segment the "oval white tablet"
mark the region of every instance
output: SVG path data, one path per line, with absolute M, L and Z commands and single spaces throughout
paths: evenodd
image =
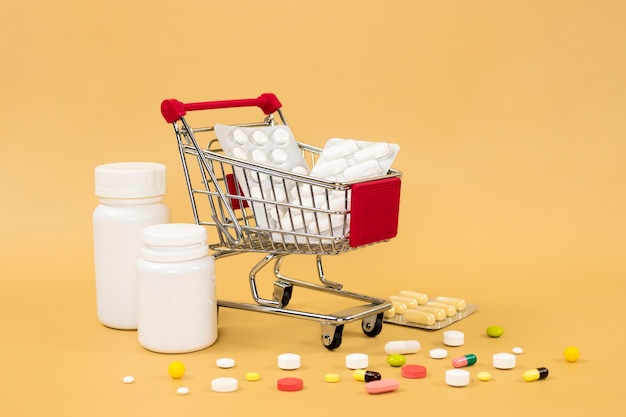
M 289 142 L 290 138 L 290 134 L 288 130 L 284 128 L 280 127 L 277 127 L 271 134 L 272 140 L 278 145 L 284 145 Z
M 235 360 L 231 358 L 220 358 L 216 360 L 216 366 L 220 368 L 231 368 L 235 366 Z

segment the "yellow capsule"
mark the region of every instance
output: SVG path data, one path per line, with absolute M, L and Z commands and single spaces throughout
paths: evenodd
M 404 296 L 397 295 L 393 295 L 389 297 L 390 300 L 395 301 L 401 302 L 405 304 L 406 304 L 407 308 L 414 308 L 418 306 L 418 302 L 416 299 Z
M 435 324 L 436 320 L 435 315 L 426 311 L 414 310 L 413 309 L 404 311 L 404 317 L 407 321 L 415 323 L 429 326 Z
M 549 373 L 548 369 L 544 367 L 540 367 L 538 368 L 526 371 L 523 374 L 523 379 L 528 382 L 530 382 L 540 380 L 547 378 L 547 377 Z
M 441 308 L 445 310 L 448 317 L 452 317 L 456 315 L 457 311 L 455 307 L 453 305 L 442 303 L 431 301 L 430 301 L 426 303 L 426 306 Z
M 465 300 L 459 298 L 440 296 L 439 296 L 434 299 L 435 302 L 439 302 L 454 305 L 457 310 L 458 311 L 462 311 L 466 308 L 466 304 Z
M 416 310 L 425 311 L 434 314 L 437 321 L 442 321 L 446 319 L 447 315 L 446 310 L 436 307 L 432 307 L 423 305 L 419 305 L 419 306 L 414 309 Z
M 396 314 L 402 315 L 407 309 L 407 308 L 406 304 L 398 301 L 390 300 L 394 309 Z
M 395 316 L 395 309 L 393 306 L 387 310 L 385 310 L 383 314 L 385 318 L 391 318 Z
M 417 300 L 420 305 L 425 304 L 428 302 L 428 297 L 426 294 L 422 293 L 415 292 L 407 290 L 401 290 L 398 295 L 405 296 L 406 296 Z

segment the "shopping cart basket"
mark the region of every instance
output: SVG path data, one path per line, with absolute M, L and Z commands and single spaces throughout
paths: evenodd
M 234 125 L 244 127 L 263 127 L 287 125 L 280 102 L 274 94 L 267 93 L 250 99 L 184 103 L 174 99 L 164 100 L 161 105 L 162 116 L 174 127 L 195 223 L 214 229 L 215 239 L 209 234 L 209 245 L 216 260 L 228 256 L 249 252 L 264 253 L 263 257 L 250 271 L 249 280 L 253 303 L 242 303 L 218 299 L 217 306 L 290 316 L 320 322 L 322 329 L 322 344 L 331 351 L 341 345 L 344 325 L 361 319 L 363 332 L 372 338 L 381 332 L 384 312 L 392 306 L 387 300 L 346 291 L 341 283 L 328 280 L 323 272 L 322 259 L 323 255 L 337 255 L 354 249 L 389 240 L 397 235 L 401 173 L 391 168 L 385 175 L 364 181 L 338 182 L 281 170 L 226 155 L 216 137 L 215 125 L 192 127 L 188 113 L 193 111 L 195 117 L 200 115 L 200 111 L 241 107 L 257 107 L 264 113 L 261 121 Z M 288 308 L 294 286 L 357 300 L 359 305 L 330 314 L 325 314 Z M 319 284 L 286 276 L 280 270 L 286 256 L 296 254 L 315 256 Z M 274 268 L 273 300 L 259 296 L 256 279 L 258 273 L 273 261 Z M 297 222 L 307 216 L 315 219 L 316 224 L 322 220 L 340 225 L 330 234 L 315 227 L 296 227 Z M 298 147 L 309 164 L 313 166 L 321 152 L 321 148 L 297 142 Z M 289 185 L 296 184 L 299 192 L 295 199 L 284 201 L 275 197 Z M 261 181 L 272 188 L 261 195 L 251 195 L 246 184 Z M 341 206 L 318 203 L 331 197 L 344 196 Z M 270 222 L 268 213 L 278 212 L 285 213 L 279 223 Z M 305 203 L 302 195 L 306 190 L 322 197 Z

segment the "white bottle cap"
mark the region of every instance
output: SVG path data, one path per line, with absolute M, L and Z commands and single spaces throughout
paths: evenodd
M 470 382 L 470 372 L 460 369 L 450 369 L 445 372 L 445 381 L 447 385 L 457 387 L 467 386 Z
M 450 346 L 462 346 L 464 343 L 464 333 L 460 331 L 452 330 L 443 332 L 443 344 Z
M 366 369 L 369 365 L 369 358 L 367 354 L 359 353 L 354 353 L 346 355 L 345 359 L 346 367 L 353 370 L 360 369 Z
M 141 237 L 144 245 L 141 249 L 141 254 L 144 259 L 149 261 L 164 262 L 172 262 L 195 259 L 208 255 L 207 234 L 206 229 L 202 226 L 196 224 L 174 223 L 168 223 L 149 226 L 143 229 Z
M 292 353 L 285 353 L 278 356 L 277 360 L 279 368 L 285 370 L 291 370 L 298 369 L 301 365 L 301 359 L 300 355 Z
M 95 193 L 98 197 L 111 198 L 144 198 L 161 196 L 165 194 L 166 190 L 166 168 L 163 164 L 147 162 L 120 162 L 100 165 L 95 168 Z
M 219 377 L 221 378 L 216 378 L 211 381 L 211 389 L 215 392 L 232 392 L 238 390 L 238 383 L 237 379 L 229 377 Z
M 497 353 L 492 356 L 492 364 L 494 368 L 499 369 L 513 369 L 516 364 L 516 355 L 509 353 Z

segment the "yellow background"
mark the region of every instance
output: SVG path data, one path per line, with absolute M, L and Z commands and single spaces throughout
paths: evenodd
M 524 415 L 623 415 L 623 315 L 626 263 L 624 253 L 626 194 L 626 4 L 622 1 L 210 1 L 27 1 L 0 3 L 1 242 L 0 321 L 0 414 L 4 416 L 67 415 L 211 415 L 253 412 L 259 415 L 487 414 Z M 480 361 L 471 371 L 491 370 L 495 379 L 456 390 L 444 384 L 443 373 L 450 365 L 427 358 L 428 349 L 441 346 L 441 334 L 387 325 L 376 339 L 364 337 L 358 324 L 345 326 L 343 346 L 331 353 L 320 345 L 318 323 L 222 308 L 218 343 L 199 353 L 169 356 L 146 352 L 137 343 L 136 332 L 110 330 L 99 324 L 95 314 L 91 214 L 97 203 L 93 188 L 93 168 L 101 163 L 138 160 L 164 162 L 168 167 L 168 203 L 175 221 L 192 221 L 173 133 L 159 113 L 160 100 L 172 97 L 186 102 L 255 97 L 266 90 L 276 93 L 298 140 L 320 146 L 331 136 L 395 142 L 402 147 L 394 166 L 404 173 L 398 238 L 389 242 L 328 259 L 328 278 L 343 282 L 347 290 L 384 297 L 404 288 L 436 295 L 456 295 L 480 306 L 476 314 L 454 326 L 466 334 L 466 347 L 452 349 L 451 354 L 477 353 Z M 394 393 L 370 397 L 343 366 L 345 353 L 368 352 L 372 368 L 391 378 L 400 373 L 386 365 L 382 345 L 393 339 L 419 339 L 424 347 L 408 361 L 427 365 L 430 376 L 420 381 L 401 380 L 401 388 Z M 218 263 L 218 296 L 248 300 L 247 272 L 258 257 L 244 255 Z M 489 355 L 518 345 L 526 348 L 514 371 L 492 370 Z M 240 390 L 232 395 L 210 392 L 211 378 L 231 375 L 240 379 Z M 276 369 L 276 355 L 286 352 L 301 353 L 303 368 L 289 373 Z M 299 376 L 305 380 L 304 392 L 278 393 L 274 382 L 282 376 Z M 295 289 L 293 303 L 333 310 L 340 301 L 319 300 Z M 185 361 L 188 373 L 183 381 L 168 380 L 167 365 L 173 358 Z M 544 365 L 552 372 L 544 382 L 524 383 L 522 371 Z M 581 361 L 567 364 L 561 354 L 570 343 L 582 349 Z M 295 274 L 315 273 L 312 258 L 291 262 Z M 213 361 L 225 355 L 237 359 L 236 369 L 218 371 Z M 506 328 L 501 339 L 487 339 L 483 330 L 492 323 Z M 244 373 L 258 369 L 264 379 L 254 384 L 243 380 Z M 339 384 L 322 382 L 326 372 L 340 372 Z M 185 384 L 192 390 L 188 397 L 175 395 L 175 387 Z M 138 379 L 132 386 L 120 383 L 127 373 Z

